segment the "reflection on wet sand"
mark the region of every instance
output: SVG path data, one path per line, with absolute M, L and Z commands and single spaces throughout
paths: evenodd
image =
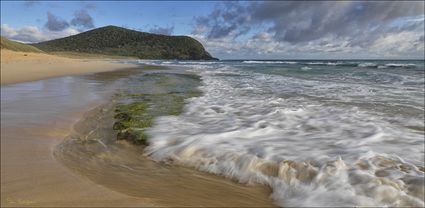
M 273 206 L 268 198 L 269 191 L 266 187 L 255 185 L 248 186 L 235 183 L 218 176 L 202 173 L 189 169 L 152 162 L 142 154 L 142 147 L 115 141 L 109 125 L 112 122 L 109 105 L 113 103 L 108 101 L 111 95 L 126 84 L 126 78 L 144 72 L 137 69 L 107 72 L 90 75 L 57 78 L 2 87 L 1 112 L 1 202 L 1 206 L 157 206 Z M 73 124 L 82 117 L 82 112 L 106 102 L 108 103 L 85 114 L 85 118 L 77 123 L 72 134 L 61 144 L 62 140 L 70 133 Z M 74 171 L 79 174 L 74 174 L 56 160 L 54 156 Z M 86 140 L 81 140 L 80 136 L 87 136 Z M 102 140 L 95 140 L 101 135 Z
M 171 206 L 247 206 L 268 207 L 273 206 L 268 198 L 269 191 L 265 186 L 255 185 L 245 186 L 214 175 L 200 172 L 186 168 L 157 163 L 150 160 L 142 155 L 143 146 L 135 146 L 124 141 L 117 142 L 114 131 L 110 128 L 113 124 L 113 112 L 111 106 L 104 105 L 85 114 L 84 118 L 75 125 L 75 131 L 55 150 L 55 155 L 69 167 L 80 174 L 100 184 L 131 196 L 140 197 L 146 197 L 156 204 Z
M 84 180 L 71 172 L 52 156 L 52 151 L 69 133 L 73 124 L 82 116 L 82 112 L 101 103 L 104 95 L 108 94 L 109 88 L 95 90 L 99 84 L 95 82 L 89 82 L 78 77 L 62 77 L 51 79 L 6 86 L 1 86 L 1 206 L 66 206 L 109 206 L 113 207 L 120 206 L 152 206 L 153 204 L 146 199 L 127 196 L 98 185 L 88 180 Z

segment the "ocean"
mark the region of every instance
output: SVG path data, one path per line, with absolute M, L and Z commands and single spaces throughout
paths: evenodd
M 186 67 L 190 72 L 201 76 L 200 96 L 186 99 L 182 115 L 157 117 L 152 127 L 146 131 L 149 145 L 144 151 L 145 155 L 156 161 L 185 166 L 230 178 L 246 184 L 259 183 L 271 187 L 273 201 L 280 206 L 424 206 L 424 61 L 378 60 L 264 60 L 194 61 L 177 61 L 144 60 L 123 62 L 145 65 L 164 65 L 172 67 Z

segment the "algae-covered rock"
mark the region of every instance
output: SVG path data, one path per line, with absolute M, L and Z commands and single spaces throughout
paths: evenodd
M 131 119 L 131 117 L 128 113 L 124 112 L 120 112 L 114 116 L 115 119 L 125 121 L 130 121 Z
M 113 130 L 123 130 L 127 128 L 123 123 L 122 121 L 116 121 L 113 125 Z
M 139 86 L 132 86 L 128 93 L 121 93 L 117 96 L 123 101 L 115 106 L 115 117 L 116 121 L 113 125 L 113 129 L 117 131 L 117 140 L 126 140 L 138 144 L 147 144 L 147 136 L 143 131 L 153 125 L 153 118 L 160 116 L 177 116 L 181 114 L 187 98 L 198 96 L 202 93 L 196 88 L 199 86 L 200 80 L 198 76 L 192 75 L 172 74 L 165 73 L 161 74 L 147 74 L 142 78 Z
M 139 144 L 146 144 L 146 137 L 142 130 L 149 127 L 152 125 L 152 118 L 146 111 L 146 104 L 142 102 L 135 102 L 128 104 L 120 104 L 115 107 L 115 111 L 116 113 L 114 117 L 116 121 L 113 126 L 113 129 L 118 131 L 117 136 L 117 140 L 127 140 Z
M 146 135 L 142 132 L 144 131 L 137 131 L 129 129 L 130 130 L 119 131 L 117 135 L 117 140 L 125 140 L 130 141 L 136 144 L 148 145 L 147 144 L 146 139 Z

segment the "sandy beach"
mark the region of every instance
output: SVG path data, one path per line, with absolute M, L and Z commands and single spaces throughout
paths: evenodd
M 221 177 L 200 173 L 194 170 L 182 168 L 164 167 L 148 159 L 140 159 L 141 150 L 137 147 L 127 146 L 116 156 L 144 167 L 141 173 L 113 170 L 113 166 L 103 170 L 95 165 L 80 168 L 89 168 L 90 170 L 80 173 L 65 166 L 54 154 L 59 144 L 75 130 L 75 124 L 90 110 L 103 103 L 114 89 L 115 79 L 143 71 L 140 66 L 136 66 L 112 63 L 108 60 L 95 60 L 73 59 L 44 54 L 36 54 L 2 51 L 1 148 L 1 207 L 39 206 L 128 207 L 144 207 L 180 205 L 199 206 L 205 205 L 224 206 L 247 206 L 268 207 L 273 206 L 268 199 L 269 192 L 266 187 L 260 186 L 252 187 L 225 180 Z M 90 158 L 80 157 L 85 161 Z
M 93 1 L 22 1 L 1 1 L 0 74 L 1 207 L 361 207 L 425 207 L 425 39 L 425 1 L 242 1 Z
M 33 89 L 34 82 L 10 87 L 2 86 L 1 143 L 1 206 L 11 206 L 15 207 L 30 206 L 135 206 L 153 206 L 148 200 L 129 196 L 110 190 L 78 176 L 71 172 L 53 157 L 52 152 L 53 148 L 62 141 L 65 136 L 69 134 L 73 124 L 79 119 L 84 111 L 98 103 L 97 98 L 83 99 L 75 99 L 81 103 L 72 102 L 56 103 L 47 108 L 37 103 L 46 101 L 41 97 L 23 95 L 20 89 L 28 87 Z M 18 52 L 1 50 L 1 84 L 4 85 L 67 75 L 99 72 L 117 69 L 128 68 L 128 65 L 116 64 L 101 60 L 79 60 L 44 54 Z M 48 87 L 43 92 L 50 92 L 55 90 Z M 86 98 L 90 96 L 82 93 Z
M 53 157 L 52 152 L 54 147 L 62 141 L 65 136 L 69 133 L 71 125 L 81 115 L 76 112 L 71 113 L 66 116 L 61 116 L 59 120 L 57 114 L 54 112 L 49 115 L 42 113 L 43 117 L 37 122 L 32 121 L 26 122 L 8 120 L 8 115 L 13 115 L 14 113 L 2 116 L 1 137 L 1 206 L 11 206 L 15 207 L 30 206 L 52 206 L 56 207 L 61 206 L 109 206 L 113 207 L 122 206 L 153 206 L 148 199 L 137 198 L 118 193 L 87 180 L 76 175 L 71 172 Z M 10 107 L 8 104 L 3 104 L 2 109 Z M 15 126 L 19 123 L 19 127 Z
M 116 63 L 112 63 L 111 60 L 99 59 L 76 59 L 40 53 L 19 52 L 2 49 L 1 52 L 1 83 L 2 85 L 43 79 L 67 75 L 71 75 L 91 73 L 105 71 L 109 71 L 117 69 L 129 68 L 132 66 Z

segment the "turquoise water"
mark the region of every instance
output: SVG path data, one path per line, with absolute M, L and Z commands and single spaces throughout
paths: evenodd
M 202 96 L 188 99 L 182 114 L 178 116 L 163 116 L 156 119 L 152 128 L 147 131 L 150 144 L 144 153 L 152 159 L 186 166 L 236 179 L 243 183 L 255 182 L 269 185 L 273 190 L 272 197 L 277 204 L 286 206 L 424 206 L 424 61 L 311 61 L 260 61 L 256 60 L 203 62 L 177 61 L 158 61 L 152 60 L 135 62 L 139 64 L 155 64 L 175 67 L 184 66 L 190 71 L 201 76 L 201 86 Z

